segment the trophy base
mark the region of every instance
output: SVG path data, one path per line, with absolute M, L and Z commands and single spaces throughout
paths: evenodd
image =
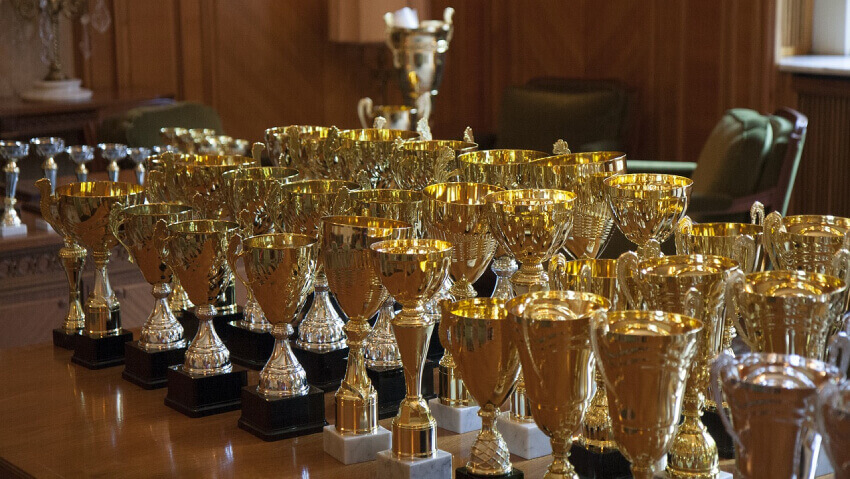
M 345 465 L 375 460 L 378 452 L 386 450 L 391 447 L 391 432 L 379 425 L 375 433 L 358 435 L 344 435 L 339 433 L 332 424 L 323 428 L 323 448 L 326 453 Z
M 231 372 L 206 376 L 197 376 L 184 372 L 181 365 L 169 367 L 167 373 L 168 392 L 164 402 L 166 406 L 170 407 L 190 417 L 202 417 L 239 409 L 241 405 L 241 388 L 247 384 L 247 370 L 235 366 Z
M 0 238 L 18 237 L 27 235 L 27 224 L 20 224 L 12 226 L 8 225 L 4 225 L 0 226 Z
M 73 355 L 71 361 L 90 369 L 99 369 L 122 365 L 125 361 L 125 343 L 132 340 L 133 336 L 131 332 L 121 329 L 119 334 L 95 338 L 84 334 L 79 335 L 76 341 Z
M 379 420 L 397 416 L 399 405 L 406 395 L 404 372 L 402 366 L 392 368 L 376 367 L 367 367 L 367 374 L 378 394 L 378 402 L 377 406 Z M 436 365 L 435 361 L 425 360 L 421 388 L 422 397 L 427 400 L 436 397 L 433 378 Z
M 510 452 L 525 459 L 532 459 L 552 454 L 550 440 L 539 428 L 534 422 L 520 422 L 512 420 L 506 414 L 497 420 L 497 429 L 502 435 L 507 445 Z
M 273 441 L 321 432 L 326 424 L 325 415 L 324 393 L 319 389 L 311 386 L 307 394 L 299 396 L 275 399 L 268 399 L 259 394 L 257 386 L 242 387 L 242 414 L 238 422 L 238 426 L 265 441 Z
M 58 329 L 53 329 L 53 342 L 54 346 L 69 350 L 74 350 L 75 348 L 77 338 L 81 335 L 78 333 L 70 334 L 66 332 L 62 329 L 56 328 Z
M 304 369 L 309 383 L 325 392 L 331 392 L 338 389 L 345 374 L 347 365 L 348 347 L 323 353 L 306 350 L 299 347 L 292 342 L 291 348 L 297 359 Z
M 225 324 L 222 328 L 224 334 L 228 339 L 226 345 L 230 353 L 231 361 L 235 364 L 255 370 L 261 370 L 265 365 L 269 359 L 274 348 L 274 339 L 269 332 L 256 332 L 245 329 L 238 326 L 238 322 L 233 321 Z
M 167 371 L 170 366 L 182 364 L 187 347 L 159 351 L 149 352 L 140 347 L 137 340 L 125 343 L 125 368 L 122 374 L 122 378 L 143 388 L 148 390 L 161 388 L 167 386 Z
M 725 429 L 716 411 L 705 410 L 701 418 L 702 422 L 717 445 L 718 455 L 720 459 L 734 459 L 734 446 L 732 438 Z
M 624 479 L 631 478 L 630 463 L 619 451 L 615 451 L 600 453 L 595 453 L 576 443 L 573 443 L 570 452 L 569 460 L 575 469 L 578 475 L 583 479 Z
M 524 478 L 524 473 L 520 470 L 513 467 L 509 473 L 496 476 L 486 476 L 469 472 L 466 466 L 455 469 L 455 479 L 482 479 L 486 478 L 491 479 L 520 479 Z
M 217 334 L 222 341 L 227 343 L 228 339 L 228 323 L 241 320 L 243 317 L 243 313 L 240 307 L 237 312 L 228 314 L 218 315 L 213 318 L 212 322 Z M 199 321 L 192 310 L 185 310 L 179 315 L 175 315 L 178 321 L 184 329 L 184 337 L 190 341 L 196 336 Z
M 444 352 L 444 348 L 441 344 L 439 338 L 438 330 L 439 324 L 439 320 L 435 325 L 430 338 L 428 349 L 426 355 L 426 359 L 435 361 L 439 361 L 442 357 Z
M 474 431 L 480 430 L 482 426 L 481 418 L 478 414 L 479 406 L 454 407 L 445 405 L 440 402 L 439 398 L 435 398 L 428 401 L 429 408 L 437 423 L 438 427 L 455 433 L 462 434 Z
M 397 479 L 417 479 L 452 478 L 452 454 L 438 449 L 432 457 L 404 459 L 396 458 L 391 450 L 385 450 L 377 453 L 377 463 L 376 476 Z

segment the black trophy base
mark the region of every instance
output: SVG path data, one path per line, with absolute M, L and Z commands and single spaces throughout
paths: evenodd
M 342 349 L 321 353 L 306 350 L 298 347 L 293 341 L 291 347 L 297 359 L 304 369 L 309 383 L 325 392 L 331 392 L 337 390 L 346 372 L 348 351 L 347 347 Z
M 432 360 L 438 361 L 443 357 L 444 349 L 440 341 L 438 331 L 439 326 L 439 322 L 437 322 L 432 332 L 426 356 L 427 359 Z
M 167 371 L 170 366 L 181 364 L 184 358 L 186 347 L 166 350 L 149 352 L 140 347 L 137 341 L 125 342 L 125 368 L 122 374 L 122 378 L 147 390 L 162 388 L 167 385 Z
M 569 460 L 575 469 L 581 479 L 624 479 L 632 477 L 629 461 L 618 451 L 599 453 L 593 452 L 576 443 L 571 446 Z
M 70 361 L 90 369 L 99 369 L 122 365 L 125 361 L 125 343 L 132 340 L 133 336 L 131 332 L 122 329 L 119 334 L 95 338 L 84 334 L 77 338 L 73 356 Z
M 378 402 L 377 407 L 379 420 L 396 416 L 401 402 L 406 397 L 406 391 L 403 367 L 387 368 L 378 367 L 374 368 L 367 366 L 367 374 L 378 394 Z M 433 378 L 437 363 L 427 359 L 424 366 L 421 386 L 423 398 L 427 401 L 436 397 Z
M 709 433 L 716 443 L 720 459 L 734 459 L 734 447 L 733 440 L 724 427 L 720 418 L 717 412 L 706 410 L 701 418 L 702 422 L 707 428 Z
M 267 399 L 260 395 L 257 386 L 242 387 L 242 414 L 238 422 L 238 426 L 265 441 L 273 441 L 321 432 L 326 424 L 324 394 L 322 390 L 311 386 L 307 395 L 277 399 Z
M 222 341 L 227 342 L 228 338 L 227 324 L 234 321 L 240 321 L 243 317 L 243 312 L 241 307 L 233 313 L 218 315 L 213 318 L 213 325 L 217 334 Z M 184 337 L 191 341 L 196 335 L 198 328 L 198 320 L 193 310 L 184 310 L 181 315 L 176 316 L 178 321 L 184 329 Z
M 261 370 L 269 359 L 274 348 L 274 337 L 268 332 L 256 332 L 245 329 L 238 326 L 238 322 L 234 321 L 225 324 L 222 328 L 223 336 L 227 337 L 226 345 L 230 353 L 231 361 L 235 364 L 255 370 Z
M 247 370 L 236 365 L 231 372 L 207 376 L 194 376 L 183 371 L 182 366 L 170 366 L 167 371 L 168 391 L 164 404 L 190 417 L 202 417 L 239 409 L 241 405 L 241 388 L 247 384 Z
M 53 329 L 53 342 L 54 346 L 65 349 L 70 350 L 75 350 L 76 341 L 80 334 L 76 333 L 71 334 L 66 332 L 62 329 Z
M 512 469 L 509 473 L 501 475 L 495 476 L 490 475 L 486 476 L 472 473 L 467 470 L 466 466 L 455 469 L 455 479 L 485 479 L 483 478 L 492 479 L 520 479 L 524 478 L 524 473 L 520 470 L 514 467 Z

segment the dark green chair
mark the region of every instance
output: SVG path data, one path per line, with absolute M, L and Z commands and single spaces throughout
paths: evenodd
M 98 131 L 98 138 L 100 142 L 109 142 L 124 143 L 131 147 L 150 147 L 163 144 L 158 134 L 161 127 L 209 128 L 223 134 L 222 123 L 216 110 L 206 105 L 188 102 L 177 102 L 170 104 L 135 108 L 115 117 L 105 119 Z

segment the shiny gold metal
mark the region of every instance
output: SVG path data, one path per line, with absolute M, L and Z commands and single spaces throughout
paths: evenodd
M 192 219 L 192 209 L 186 206 L 172 203 L 149 203 L 123 208 L 119 207 L 113 208 L 109 219 L 111 232 L 126 249 L 141 271 L 144 278 L 152 287 L 152 294 L 156 300 L 154 308 L 143 325 L 139 337 L 138 344 L 142 349 L 150 352 L 181 348 L 186 344 L 183 328 L 175 318 L 168 302 L 168 297 L 171 292 L 172 270 L 165 264 L 155 229 L 157 223 L 161 222 L 166 225 Z
M 492 298 L 473 298 L 445 304 L 442 322 L 447 323 L 449 342 L 445 345 L 457 359 L 458 370 L 470 393 L 480 405 L 479 415 L 482 420 L 482 428 L 472 446 L 466 468 L 469 473 L 484 476 L 497 476 L 507 474 L 513 470 L 507 445 L 495 425 L 502 406 L 512 391 L 518 376 L 520 363 L 516 343 L 512 340 L 511 327 L 504 301 Z
M 320 126 L 292 125 L 288 126 L 270 128 L 265 131 L 265 142 L 271 162 L 276 166 L 295 168 L 302 172 L 304 177 L 308 179 L 315 179 L 325 177 L 329 172 L 319 172 L 321 165 L 310 162 L 310 147 L 316 148 L 320 146 L 318 141 L 327 137 L 331 128 Z M 313 141 L 307 141 L 308 137 Z M 313 158 L 317 158 L 314 153 Z
M 833 331 L 841 324 L 847 292 L 847 284 L 837 277 L 800 271 L 780 271 L 753 273 L 733 279 L 729 285 L 730 290 L 727 294 L 727 301 L 733 302 L 728 307 L 737 311 L 738 315 L 732 315 L 738 334 L 753 351 L 758 352 L 798 355 L 822 361 L 826 352 L 827 341 Z
M 227 241 L 237 233 L 238 225 L 234 222 L 215 220 L 191 220 L 174 223 L 166 227 L 161 221 L 156 224 L 155 237 L 159 239 L 164 259 L 175 275 L 180 279 L 190 298 L 196 305 L 195 314 L 199 321 L 198 329 L 187 350 L 182 368 L 186 373 L 197 375 L 208 375 L 224 373 L 232 370 L 229 351 L 217 335 L 212 320 L 216 313 L 215 302 L 227 286 L 229 270 L 226 266 Z
M 684 215 L 687 208 L 693 183 L 691 179 L 673 175 L 639 174 L 623 174 L 611 176 L 603 181 L 605 195 L 619 229 L 632 242 L 638 246 L 637 253 L 642 258 L 660 256 L 660 244 L 672 234 L 674 227 Z
M 606 201 L 602 181 L 611 176 L 626 173 L 626 153 L 612 151 L 596 151 L 598 152 L 574 153 L 548 157 L 532 162 L 531 173 L 534 187 L 565 190 L 576 193 L 576 199 L 573 211 L 573 226 L 568 235 L 565 244 L 565 250 L 575 259 L 596 258 L 605 248 L 610 238 L 614 223 L 611 211 Z
M 397 458 L 431 457 L 436 451 L 436 422 L 420 392 L 424 365 L 429 343 L 434 326 L 433 320 L 425 313 L 425 302 L 437 292 L 448 274 L 452 247 L 448 242 L 430 239 L 401 239 L 378 242 L 371 245 L 374 265 L 379 279 L 391 296 L 402 304 L 403 309 L 392 321 L 392 330 L 397 340 L 405 375 L 406 395 L 392 424 L 392 451 Z
M 488 208 L 487 215 L 492 233 L 500 245 L 520 263 L 520 268 L 510 279 L 515 294 L 519 295 L 531 292 L 548 290 L 548 277 L 543 267 L 543 263 L 548 261 L 555 252 L 562 247 L 573 224 L 573 210 L 576 194 L 562 190 L 528 189 L 526 190 L 511 190 L 491 193 L 485 197 Z
M 702 323 L 693 318 L 667 312 L 626 310 L 610 312 L 606 315 L 598 314 L 591 321 L 591 339 L 594 352 L 606 383 L 613 434 L 623 454 L 631 463 L 632 474 L 637 479 L 653 479 L 653 467 L 666 453 L 673 438 L 679 419 L 687 374 L 697 349 L 697 336 L 702 330 Z
M 744 223 L 693 223 L 689 217 L 685 216 L 679 222 L 675 231 L 676 250 L 678 254 L 698 254 L 723 256 L 736 259 L 745 273 L 764 270 L 766 257 L 763 246 L 763 229 L 761 225 Z
M 476 183 L 482 183 L 494 185 L 507 189 L 532 188 L 534 183 L 531 173 L 531 165 L 533 161 L 549 156 L 546 152 L 532 150 L 502 149 L 475 151 L 462 154 L 457 157 L 457 161 L 465 181 Z
M 237 258 L 241 257 L 245 265 L 246 282 L 254 293 L 257 301 L 273 326 L 270 332 L 275 339 L 274 349 L 269 360 L 260 372 L 258 390 L 259 394 L 267 398 L 291 397 L 306 394 L 309 389 L 306 374 L 290 347 L 289 337 L 295 332 L 292 325 L 297 319 L 297 313 L 309 292 L 317 262 L 318 242 L 316 238 L 304 235 L 287 233 L 276 233 L 248 237 L 241 241 L 241 251 L 236 252 L 240 237 L 232 236 L 228 250 L 231 264 L 235 265 Z
M 518 348 L 533 418 L 542 431 L 550 438 L 553 454 L 553 459 L 544 478 L 579 478 L 568 459 L 572 438 L 580 432 L 583 417 L 591 399 L 592 379 L 595 362 L 590 343 L 590 319 L 596 312 L 610 310 L 610 302 L 601 296 L 573 291 L 549 291 L 529 293 L 512 299 L 506 303 L 513 342 Z
M 416 132 L 401 130 L 379 129 L 366 129 L 344 130 L 339 132 L 338 157 L 341 165 L 340 172 L 340 178 L 347 179 L 355 179 L 361 171 L 365 172 L 373 187 L 392 187 L 389 169 L 390 160 L 396 139 L 407 140 L 413 139 L 419 136 Z
M 165 175 L 172 174 L 170 181 L 179 200 L 195 209 L 201 217 L 209 219 L 220 219 L 226 211 L 228 189 L 224 183 L 223 174 L 228 171 L 260 165 L 258 161 L 249 157 L 221 155 L 176 155 L 172 165 L 166 164 Z
M 160 129 L 159 133 L 160 137 L 166 145 L 172 146 L 175 150 L 184 153 L 194 153 L 194 144 L 188 134 L 188 129 L 177 127 L 165 127 Z M 191 141 L 186 142 L 186 138 Z
M 846 218 L 824 215 L 804 215 L 783 217 L 776 211 L 765 217 L 764 230 L 764 243 L 774 269 L 801 270 L 814 273 L 827 274 L 841 278 L 846 282 L 850 282 L 850 228 L 850 218 Z
M 454 140 L 410 140 L 397 143 L 392 152 L 390 163 L 390 168 L 393 178 L 398 186 L 402 188 L 420 190 L 429 185 L 449 181 L 450 176 L 459 174 L 456 156 L 477 150 L 477 143 Z
M 362 128 L 369 128 L 373 126 L 375 121 L 378 117 L 384 118 L 387 122 L 387 127 L 392 129 L 403 130 L 412 130 L 415 125 L 416 119 L 419 113 L 416 108 L 405 105 L 374 105 L 372 99 L 368 97 L 364 97 L 359 100 L 357 110 Z
M 355 216 L 326 216 L 321 219 L 322 225 L 321 255 L 328 283 L 333 290 L 340 306 L 349 319 L 345 326 L 349 349 L 347 369 L 341 385 L 335 395 L 336 403 L 336 430 L 343 434 L 369 434 L 377 429 L 377 394 L 366 373 L 364 351 L 365 341 L 371 330 L 368 320 L 375 314 L 387 295 L 374 267 L 370 246 L 375 242 L 412 237 L 412 226 L 408 223 L 389 219 Z
M 95 266 L 95 283 L 85 303 L 85 325 L 84 334 L 95 337 L 117 334 L 121 331 L 120 306 L 117 298 L 111 288 L 107 272 L 107 266 L 112 248 L 117 244 L 117 240 L 109 228 L 109 218 L 110 210 L 117 205 L 128 206 L 140 203 L 144 200 L 144 188 L 138 184 L 108 182 L 97 182 L 76 183 L 56 187 L 58 215 L 62 224 L 62 230 L 76 243 L 87 248 L 91 252 Z

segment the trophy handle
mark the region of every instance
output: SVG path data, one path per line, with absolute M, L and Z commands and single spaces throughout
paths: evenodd
M 374 129 L 384 129 L 387 122 L 386 118 L 380 115 L 379 115 L 374 118 L 374 119 L 372 127 Z
M 592 268 L 590 263 L 586 263 L 582 265 L 578 277 L 577 291 L 592 293 Z M 612 301 L 612 307 L 614 306 Z
M 363 129 L 369 128 L 368 118 L 373 115 L 373 100 L 369 97 L 365 97 L 358 100 L 357 111 Z
M 548 267 L 549 285 L 551 290 L 561 290 L 565 289 L 562 281 L 565 275 L 566 259 L 562 253 L 558 252 L 552 256 L 549 262 Z
M 741 235 L 735 239 L 735 242 L 733 246 L 733 257 L 739 264 L 742 270 L 749 272 L 753 272 L 756 265 L 756 246 L 755 239 L 749 235 Z
M 697 289 L 692 287 L 685 294 L 683 302 L 683 310 L 685 315 L 697 319 L 703 318 L 705 311 L 705 302 L 702 293 Z M 703 334 L 707 333 L 707 329 L 704 329 Z
M 451 350 L 449 338 L 449 329 L 452 324 L 452 316 L 449 312 L 450 305 L 452 304 L 452 301 L 448 299 L 444 299 L 439 302 L 439 306 L 441 311 L 441 319 L 438 328 L 438 336 L 441 344 L 451 355 Z
M 322 157 L 324 164 L 323 166 L 326 172 L 331 172 L 335 170 L 331 167 L 335 164 L 335 158 L 340 147 L 341 140 L 339 136 L 339 130 L 336 126 L 332 126 L 328 132 L 327 138 L 325 140 L 322 144 Z
M 850 289 L 850 251 L 842 246 L 835 254 L 831 262 L 831 274 L 836 277 L 841 278 Z
M 823 435 L 823 443 L 828 443 L 831 439 L 827 433 L 828 429 L 825 424 L 827 419 L 825 416 L 827 410 L 831 409 L 830 403 L 831 403 L 834 395 L 840 391 L 839 386 L 830 381 L 825 381 L 818 389 L 817 393 L 813 399 L 814 405 L 812 413 L 814 425 L 814 430 Z M 832 457 L 828 457 L 832 461 Z
M 634 293 L 637 292 L 631 290 L 627 280 L 631 276 L 638 280 L 639 276 L 639 259 L 635 252 L 629 251 L 624 253 L 617 259 L 616 274 L 619 287 L 629 304 L 635 309 L 642 309 Z M 636 284 L 640 284 L 639 279 Z
M 265 149 L 265 145 L 260 142 L 255 142 L 252 147 L 251 154 L 253 159 L 260 165 L 262 161 L 262 154 Z
M 682 255 L 692 254 L 689 246 L 688 239 L 692 232 L 693 222 L 686 214 L 678 223 L 674 232 L 674 237 L 677 254 Z
M 763 225 L 765 218 L 765 209 L 763 204 L 759 201 L 755 201 L 751 207 L 750 212 L 751 223 L 755 225 Z
M 159 219 L 154 226 L 154 233 L 153 238 L 154 246 L 162 258 L 164 263 L 168 264 L 169 262 L 170 253 L 167 246 L 168 235 L 167 228 L 167 222 L 163 219 Z
M 230 265 L 230 268 L 233 273 L 250 292 L 250 286 L 246 278 L 238 272 L 237 263 L 238 259 L 244 255 L 245 251 L 242 247 L 242 234 L 236 232 L 229 238 L 226 251 L 227 261 Z
M 449 146 L 443 146 L 440 149 L 435 162 L 434 163 L 434 171 L 433 176 L 435 180 L 435 183 L 442 183 L 451 181 L 452 178 L 456 178 L 458 182 L 463 180 L 461 180 L 462 173 L 460 169 L 456 169 L 449 171 L 451 164 L 455 158 L 455 152 Z
M 347 213 L 353 206 L 350 196 L 350 192 L 348 188 L 343 186 L 338 190 L 337 194 L 332 203 L 331 210 L 331 214 L 336 215 L 342 215 Z
M 726 321 L 733 325 L 736 329 L 737 333 L 750 349 L 754 351 L 758 350 L 755 343 L 749 335 L 749 332 L 743 328 L 738 316 L 736 307 L 737 303 L 737 293 L 743 290 L 744 275 L 739 268 L 731 273 L 726 285 L 726 290 L 725 294 L 726 304 Z
M 774 211 L 765 217 L 763 227 L 763 232 L 764 246 L 769 256 L 774 269 L 782 269 L 783 267 L 780 262 L 782 255 L 783 236 L 786 231 L 782 221 L 782 217 L 779 213 Z
M 52 185 L 49 179 L 45 178 L 41 178 L 34 183 L 39 190 L 40 194 L 40 208 L 43 219 L 56 231 L 65 236 L 58 213 L 58 198 L 52 192 Z
M 842 374 L 847 375 L 850 370 L 850 336 L 845 331 L 841 331 L 830 339 L 828 348 L 827 363 L 836 366 Z M 843 321 L 846 326 L 848 318 L 850 313 L 844 315 Z
M 361 190 L 369 190 L 373 189 L 373 186 L 369 174 L 366 170 L 360 170 L 357 175 L 356 181 L 359 185 Z
M 454 22 L 452 18 L 454 14 L 455 10 L 451 7 L 447 7 L 444 11 L 443 18 L 444 18 L 444 22 L 450 25 Z
M 419 140 L 422 141 L 429 141 L 433 140 L 432 132 L 428 123 L 428 119 L 422 116 L 417 122 L 416 126 L 416 130 L 420 137 Z
M 425 125 L 428 126 L 432 107 L 432 100 L 430 92 L 424 92 L 416 101 L 417 108 L 419 115 L 419 123 L 423 120 L 425 121 Z M 430 133 L 430 127 L 428 127 L 429 135 Z M 418 132 L 418 126 L 417 129 Z
M 126 207 L 120 203 L 116 203 L 110 210 L 107 223 L 109 230 L 119 243 L 125 248 L 128 253 L 128 260 L 132 263 L 136 263 L 131 248 L 125 243 L 124 230 L 123 226 L 127 218 L 122 214 Z
M 472 127 L 471 126 L 467 126 L 464 131 L 463 136 L 463 141 L 466 142 L 471 143 L 475 143 L 475 140 Z
M 744 448 L 740 439 L 733 427 L 723 405 L 723 394 L 720 377 L 721 373 L 727 370 L 734 370 L 735 359 L 728 353 L 724 351 L 719 354 L 716 359 L 712 362 L 710 370 L 710 383 L 713 387 L 709 388 L 711 392 L 717 408 L 717 413 L 724 427 L 739 449 L 738 453 L 743 454 Z
M 572 153 L 567 142 L 562 139 L 558 139 L 553 146 L 553 155 L 567 155 Z

